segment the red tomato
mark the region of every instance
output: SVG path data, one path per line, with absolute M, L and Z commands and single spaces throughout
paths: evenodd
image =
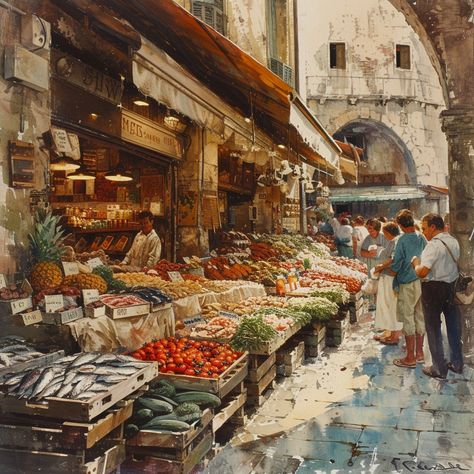
M 181 364 L 177 366 L 175 370 L 177 372 L 175 373 L 183 374 L 187 370 L 187 366 L 185 364 Z
M 185 373 L 185 375 L 193 376 L 197 375 L 195 373 L 195 370 L 191 369 L 186 369 L 184 373 Z
M 173 356 L 174 362 L 178 365 L 180 365 L 184 363 L 184 362 L 183 358 L 178 356 L 177 358 L 176 353 L 174 357 Z
M 211 361 L 210 361 L 213 366 L 218 367 L 222 367 L 223 364 L 221 360 L 214 358 L 215 359 L 211 359 Z
M 175 371 L 177 366 L 176 365 L 175 363 L 169 363 L 168 365 L 167 363 L 167 368 L 172 371 Z
M 207 358 L 211 358 L 212 357 L 212 353 L 209 351 L 207 350 L 203 352 L 203 356 Z

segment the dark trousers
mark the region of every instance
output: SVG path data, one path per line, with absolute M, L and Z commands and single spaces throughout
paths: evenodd
M 441 330 L 441 313 L 444 314 L 447 331 L 448 340 L 451 352 L 450 357 L 451 362 L 457 370 L 461 370 L 463 366 L 462 346 L 461 337 L 461 315 L 459 310 L 456 305 L 452 304 L 453 284 L 437 281 L 429 281 L 427 282 L 422 282 L 422 303 L 426 329 L 426 333 L 431 354 L 433 370 L 444 377 L 447 373 L 447 363 L 444 357 L 443 344 Z

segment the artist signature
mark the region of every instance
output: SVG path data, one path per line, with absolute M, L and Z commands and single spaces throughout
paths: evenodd
M 448 462 L 445 464 L 439 463 L 441 462 L 432 463 L 421 461 L 415 461 L 409 460 L 403 461 L 399 458 L 392 458 L 391 464 L 395 467 L 398 472 L 405 470 L 409 472 L 428 471 L 450 471 L 454 470 L 461 471 L 469 471 L 471 467 L 465 466 L 465 467 L 460 463 L 456 461 L 452 462 Z

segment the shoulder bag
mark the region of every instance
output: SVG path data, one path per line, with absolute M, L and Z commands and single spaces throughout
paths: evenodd
M 455 281 L 453 287 L 453 303 L 460 305 L 468 305 L 472 303 L 474 298 L 474 288 L 472 288 L 472 284 L 473 279 L 471 276 L 464 273 L 459 269 L 458 261 L 454 257 L 451 251 L 446 243 L 441 239 L 436 239 L 442 242 L 448 252 L 455 263 L 457 267 L 459 273 L 458 277 Z

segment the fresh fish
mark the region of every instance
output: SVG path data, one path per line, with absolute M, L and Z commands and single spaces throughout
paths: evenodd
M 55 378 L 56 374 L 56 370 L 53 368 L 47 368 L 41 375 L 38 380 L 34 387 L 33 391 L 30 398 L 34 398 L 47 387 L 50 382 Z
M 107 353 L 106 354 L 102 354 L 93 362 L 97 365 L 109 363 L 109 362 L 117 360 L 117 356 L 113 354 Z
M 114 369 L 109 367 L 96 367 L 95 371 L 94 369 L 94 374 L 99 375 L 114 375 L 115 373 Z
M 95 392 L 101 392 L 108 391 L 110 388 L 110 386 L 104 383 L 99 383 L 95 382 L 88 390 L 88 391 Z
M 97 353 L 92 352 L 90 353 L 85 353 L 81 355 L 80 355 L 69 365 L 69 369 L 81 366 L 82 365 L 89 364 L 91 363 L 99 357 Z
M 150 364 L 146 362 L 139 362 L 135 361 L 137 362 L 128 362 L 122 365 L 121 367 L 130 367 L 140 370 L 148 366 Z
M 72 391 L 69 396 L 69 398 L 75 398 L 80 394 L 87 391 L 95 382 L 96 380 L 96 376 L 92 375 L 90 375 L 85 377 L 81 380 L 77 384 Z
M 114 384 L 120 382 L 128 378 L 127 377 L 126 375 L 112 374 L 114 375 L 109 375 L 101 376 L 97 377 L 97 383 Z
M 87 391 L 81 393 L 75 397 L 77 400 L 88 399 L 92 398 L 98 395 L 96 394 L 98 393 L 91 391 Z
M 0 365 L 7 366 L 11 365 L 11 362 L 9 357 L 5 354 L 0 353 Z
M 121 375 L 132 375 L 136 373 L 137 371 L 137 369 L 133 367 L 127 367 L 121 366 L 123 367 L 116 367 L 114 370 L 115 373 Z
M 62 380 L 59 381 L 55 383 L 52 383 L 48 386 L 40 393 L 37 395 L 36 400 L 40 400 L 46 397 L 53 396 L 60 390 L 62 384 Z
M 11 345 L 4 347 L 0 349 L 0 352 L 10 352 L 14 353 L 25 352 L 31 351 L 31 348 L 30 348 L 25 345 L 21 344 L 14 344 L 16 345 Z
M 26 391 L 36 383 L 40 377 L 43 371 L 43 369 L 34 369 L 25 375 L 21 382 L 21 383 L 18 388 L 18 393 L 20 396 L 24 395 Z
M 71 383 L 67 383 L 69 384 L 62 384 L 62 385 L 60 389 L 56 394 L 55 396 L 59 398 L 66 398 L 72 391 L 74 387 L 75 386 Z
M 44 353 L 37 351 L 32 351 L 34 352 L 29 352 L 28 355 L 31 358 L 37 358 L 45 355 Z
M 10 386 L 17 385 L 23 379 L 24 375 L 25 374 L 21 373 L 19 374 L 14 374 L 13 376 L 6 378 L 2 382 L 3 385 Z
M 84 364 L 86 365 L 82 365 L 78 368 L 78 372 L 83 373 L 90 373 L 95 371 L 96 367 L 95 365 L 89 364 Z
M 130 362 L 137 362 L 137 358 L 136 360 L 134 357 L 121 354 L 117 354 L 116 358 L 120 361 L 125 363 Z
M 31 386 L 19 396 L 20 399 L 23 398 L 29 399 L 30 398 L 33 391 L 34 386 Z
M 31 360 L 31 357 L 28 355 L 19 355 L 11 357 L 11 361 L 13 363 L 18 363 L 25 362 Z
M 53 365 L 65 365 L 75 360 L 78 356 L 76 355 L 69 355 L 71 356 L 66 356 L 56 360 L 56 361 L 53 362 Z

